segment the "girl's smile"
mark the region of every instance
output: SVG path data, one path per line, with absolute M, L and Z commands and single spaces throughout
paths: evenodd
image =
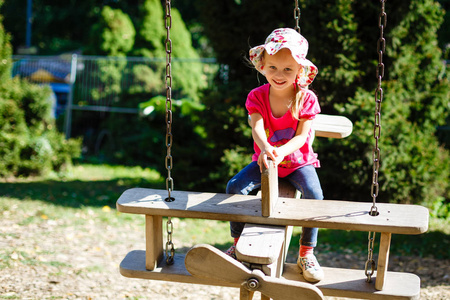
M 283 84 L 287 82 L 285 81 L 281 81 L 281 82 L 274 80 L 272 81 L 277 85 L 283 85 Z

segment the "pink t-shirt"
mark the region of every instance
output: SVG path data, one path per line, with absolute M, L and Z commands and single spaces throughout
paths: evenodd
M 249 114 L 260 113 L 264 121 L 264 126 L 268 142 L 275 147 L 280 147 L 286 143 L 295 136 L 298 124 L 298 120 L 294 119 L 289 109 L 285 115 L 279 118 L 274 117 L 270 108 L 269 95 L 270 84 L 266 84 L 251 91 L 248 96 L 245 104 Z M 302 147 L 291 154 L 286 156 L 278 166 L 278 177 L 285 177 L 297 169 L 306 165 L 312 165 L 316 167 L 320 167 L 320 163 L 317 158 L 317 154 L 313 151 L 311 143 L 313 133 L 310 129 L 305 143 Z M 314 119 L 316 114 L 320 113 L 320 107 L 316 95 L 309 90 L 305 90 L 306 94 L 302 110 L 299 113 L 299 117 L 305 119 Z M 254 147 L 255 152 L 251 159 L 256 162 L 261 151 L 255 142 Z

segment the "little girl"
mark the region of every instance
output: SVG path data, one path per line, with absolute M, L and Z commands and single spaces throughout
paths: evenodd
M 312 121 L 320 111 L 320 107 L 316 95 L 306 88 L 314 79 L 318 72 L 317 67 L 305 58 L 308 50 L 308 41 L 296 31 L 288 28 L 281 28 L 273 31 L 267 38 L 265 44 L 250 49 L 250 60 L 258 71 L 266 77 L 268 83 L 253 90 L 249 94 L 246 101 L 246 107 L 250 116 L 255 153 L 250 164 L 243 169 L 228 182 L 226 192 L 230 194 L 247 194 L 251 191 L 261 186 L 261 171 L 263 163 L 268 168 L 267 158 L 272 159 L 278 167 L 278 175 L 285 178 L 302 193 L 302 198 L 323 200 L 323 196 L 321 186 L 315 168 L 320 166 L 317 156 L 313 151 L 312 146 L 313 134 L 311 130 Z M 324 274 L 313 252 L 317 242 L 318 228 L 303 228 L 297 264 L 306 281 L 317 282 L 324 278 Z M 234 239 L 234 245 L 225 252 L 229 255 L 235 257 L 235 246 L 244 227 L 244 223 L 230 222 L 231 235 Z

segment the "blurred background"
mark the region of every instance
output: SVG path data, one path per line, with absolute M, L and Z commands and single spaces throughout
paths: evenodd
M 165 108 L 166 35 L 164 5 L 160 0 L 0 0 L 3 27 L 0 27 L 0 178 L 25 177 L 52 173 L 62 177 L 75 164 L 82 163 L 139 166 L 165 174 L 166 139 Z M 252 142 L 244 105 L 248 92 L 265 81 L 246 61 L 250 47 L 261 44 L 272 30 L 279 27 L 295 27 L 293 0 L 226 0 L 174 0 L 171 23 L 173 91 L 173 176 L 176 190 L 224 192 L 227 181 L 251 160 Z M 380 195 L 379 202 L 424 204 L 436 218 L 448 218 L 450 208 L 450 151 L 449 86 L 450 33 L 450 0 L 386 1 L 387 25 L 384 31 L 386 42 L 382 113 Z M 373 130 L 377 76 L 380 3 L 376 1 L 326 0 L 300 0 L 300 27 L 310 46 L 308 57 L 320 70 L 311 87 L 318 95 L 323 113 L 347 116 L 354 124 L 353 135 L 343 140 L 317 138 L 314 145 L 322 165 L 319 172 L 326 199 L 371 201 Z

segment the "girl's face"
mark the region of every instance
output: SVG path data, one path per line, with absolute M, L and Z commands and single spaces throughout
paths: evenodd
M 285 47 L 273 55 L 269 55 L 265 52 L 263 61 L 264 65 L 263 69 L 265 77 L 272 87 L 277 90 L 283 90 L 288 88 L 292 88 L 299 72 L 300 66 L 295 60 L 292 56 L 290 50 Z

